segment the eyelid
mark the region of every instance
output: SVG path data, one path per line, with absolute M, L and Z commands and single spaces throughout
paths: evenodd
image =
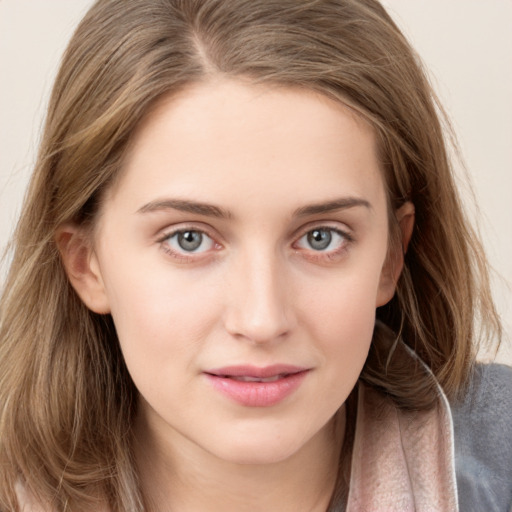
M 162 250 L 178 262 L 189 263 L 200 261 L 213 255 L 212 253 L 222 248 L 222 244 L 218 242 L 219 235 L 211 233 L 213 230 L 201 223 L 185 223 L 174 225 L 161 231 L 161 232 L 155 241 L 161 246 Z M 213 250 L 208 250 L 200 252 L 177 251 L 165 242 L 180 233 L 189 231 L 194 231 L 206 236 L 212 240 L 213 244 Z
M 296 243 L 301 240 L 306 236 L 313 231 L 319 231 L 323 230 L 325 231 L 329 231 L 338 235 L 344 239 L 348 242 L 353 241 L 353 237 L 349 233 L 338 228 L 334 228 L 329 226 L 317 226 L 306 231 L 300 236 L 296 239 Z M 333 252 L 331 251 L 324 251 L 311 249 L 312 251 L 317 252 Z
M 333 231 L 338 233 L 348 239 L 354 240 L 354 236 L 353 229 L 346 224 L 338 221 L 320 220 L 314 221 L 301 226 L 300 228 L 295 230 L 291 238 L 294 240 L 297 240 L 302 237 L 306 234 L 317 229 L 324 229 Z
M 199 222 L 182 222 L 159 230 L 159 232 L 156 236 L 156 242 L 162 242 L 176 234 L 182 232 L 190 231 L 194 231 L 205 234 L 214 240 L 218 243 L 218 239 L 221 239 L 220 235 L 209 226 L 203 223 Z
M 296 252 L 301 254 L 308 259 L 314 262 L 328 262 L 342 257 L 350 247 L 355 240 L 352 230 L 348 228 L 344 229 L 340 227 L 339 222 L 325 221 L 316 221 L 308 224 L 296 232 L 292 246 Z M 309 233 L 315 230 L 322 230 L 322 229 L 336 233 L 344 239 L 343 245 L 333 250 L 316 250 L 312 248 L 308 249 L 307 248 L 297 247 L 298 242 L 304 238 Z

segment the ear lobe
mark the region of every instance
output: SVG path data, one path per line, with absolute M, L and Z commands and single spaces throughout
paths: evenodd
M 81 228 L 72 224 L 67 224 L 60 227 L 55 236 L 55 241 L 60 253 L 64 268 L 71 284 L 81 299 L 88 308 L 94 312 L 100 314 L 105 314 L 110 313 L 110 309 L 96 254 L 94 252 L 88 234 Z
M 391 300 L 395 292 L 397 283 L 403 268 L 405 254 L 412 236 L 414 226 L 415 210 L 413 203 L 406 201 L 395 213 L 396 218 L 399 228 L 400 244 L 391 242 L 392 246 L 390 247 L 384 264 L 382 269 L 377 297 L 376 307 L 384 305 Z

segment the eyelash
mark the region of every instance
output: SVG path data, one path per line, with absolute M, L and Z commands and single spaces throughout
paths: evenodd
M 301 240 L 316 231 L 318 232 L 322 231 L 327 232 L 331 235 L 334 234 L 342 239 L 339 247 L 331 250 L 326 250 L 304 249 L 309 253 L 305 256 L 310 260 L 316 262 L 327 262 L 335 260 L 342 256 L 347 251 L 349 247 L 354 241 L 354 239 L 352 235 L 346 231 L 327 225 L 318 225 L 320 226 L 315 226 L 309 229 L 302 234 L 293 245 L 296 247 Z
M 186 227 L 186 226 L 166 233 L 157 240 L 163 251 L 179 262 L 186 263 L 191 263 L 203 258 L 207 255 L 202 251 L 179 252 L 181 251 L 172 248 L 169 243 L 174 237 L 178 237 L 180 234 L 191 233 L 198 233 L 203 237 L 202 244 L 205 236 L 210 239 L 214 250 L 219 250 L 221 247 L 206 230 L 195 227 Z
M 195 227 L 186 227 L 186 226 L 166 233 L 157 240 L 163 251 L 179 262 L 186 263 L 191 263 L 199 261 L 208 256 L 212 249 L 216 251 L 220 250 L 222 247 L 206 230 Z M 316 231 L 323 231 L 341 237 L 342 241 L 340 247 L 328 251 L 311 249 L 304 249 L 308 254 L 304 255 L 308 260 L 321 262 L 322 261 L 328 262 L 336 259 L 343 255 L 354 241 L 353 236 L 346 231 L 327 225 L 321 225 L 312 227 L 301 234 L 292 245 L 297 253 L 303 248 L 297 248 L 298 243 L 306 237 Z M 212 248 L 205 251 L 192 251 L 188 252 L 183 249 L 184 252 L 174 249 L 169 245 L 169 241 L 176 237 L 187 233 L 198 233 L 203 237 L 201 244 L 204 242 L 204 237 L 210 239 Z

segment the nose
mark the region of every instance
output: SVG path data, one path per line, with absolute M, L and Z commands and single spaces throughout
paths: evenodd
M 234 337 L 246 340 L 256 344 L 265 344 L 284 339 L 291 331 L 294 326 L 291 291 L 285 269 L 276 255 L 264 254 L 260 251 L 250 256 L 240 258 L 228 279 L 228 297 L 224 320 L 226 330 Z

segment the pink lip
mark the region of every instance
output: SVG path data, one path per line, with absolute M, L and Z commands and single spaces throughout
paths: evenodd
M 242 405 L 250 407 L 269 407 L 277 404 L 293 393 L 300 385 L 310 369 L 289 365 L 274 365 L 262 368 L 248 366 L 232 366 L 215 369 L 204 372 L 209 381 L 216 390 Z M 271 381 L 250 381 L 238 380 L 234 378 L 265 379 L 271 378 Z

